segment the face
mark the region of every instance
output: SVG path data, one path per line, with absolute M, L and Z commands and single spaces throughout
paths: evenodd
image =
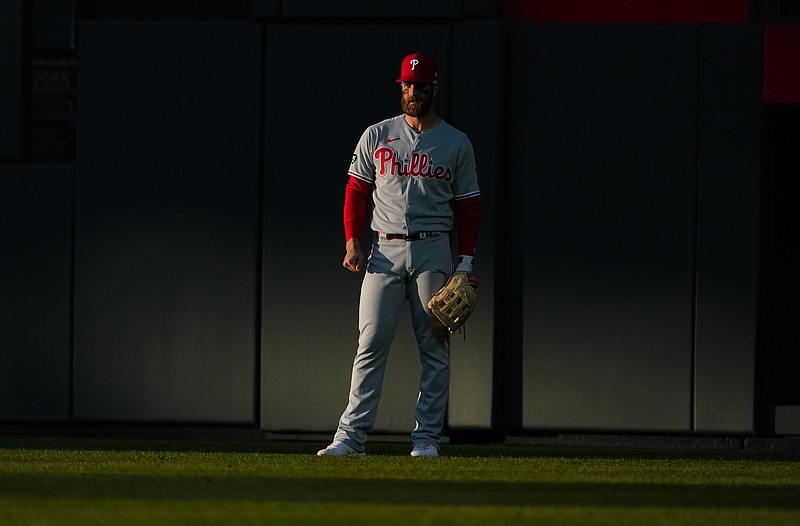
M 411 117 L 417 118 L 426 115 L 431 108 L 436 91 L 436 85 L 431 83 L 405 82 L 401 82 L 401 88 L 402 92 L 401 99 L 401 106 L 403 113 Z

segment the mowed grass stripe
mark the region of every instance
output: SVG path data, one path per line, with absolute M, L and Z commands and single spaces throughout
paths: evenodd
M 406 444 L 375 444 L 369 457 L 357 458 L 318 458 L 309 443 L 215 444 L 82 440 L 0 440 L 0 524 L 45 524 L 57 510 L 62 514 L 57 524 L 76 524 L 109 521 L 122 524 L 146 519 L 149 524 L 222 522 L 237 524 L 259 519 L 282 524 L 352 524 L 354 515 L 369 523 L 393 524 L 428 523 L 427 518 L 438 517 L 437 524 L 517 524 L 535 517 L 537 524 L 566 524 L 573 519 L 582 524 L 800 524 L 800 457 L 789 454 L 726 452 L 687 452 L 556 450 L 499 446 L 445 446 L 447 456 L 436 459 L 409 459 Z M 424 510 L 426 519 L 422 522 L 416 513 Z M 413 517 L 400 513 L 406 507 Z
M 500 506 L 396 505 L 310 503 L 298 504 L 267 501 L 207 502 L 203 501 L 181 502 L 117 500 L 92 502 L 53 499 L 47 501 L 7 502 L 0 498 L 0 514 L 4 525 L 49 526 L 54 525 L 153 525 L 158 524 L 198 526 L 207 524 L 304 526 L 309 525 L 350 526 L 354 524 L 397 525 L 411 524 L 444 526 L 473 525 L 511 525 L 534 524 L 538 526 L 565 525 L 615 526 L 638 525 L 669 526 L 684 525 L 769 526 L 797 524 L 797 514 L 780 510 L 759 509 L 747 510 L 659 508 L 624 508 L 604 506 Z
M 596 505 L 631 507 L 638 506 L 740 508 L 762 508 L 800 510 L 800 485 L 719 485 L 589 482 L 490 482 L 484 481 L 368 479 L 348 478 L 309 479 L 262 476 L 189 476 L 66 474 L 0 475 L 0 495 L 7 497 L 30 498 L 115 499 L 185 501 L 254 501 L 411 504 L 496 505 L 546 505 L 569 506 Z

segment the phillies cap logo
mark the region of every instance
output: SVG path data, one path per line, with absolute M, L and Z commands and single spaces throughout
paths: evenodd
M 438 80 L 438 64 L 435 58 L 430 55 L 423 53 L 414 53 L 405 57 L 401 64 L 401 75 L 397 82 L 408 82 L 431 83 Z

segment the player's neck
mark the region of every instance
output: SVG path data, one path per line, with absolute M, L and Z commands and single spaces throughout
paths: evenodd
M 438 124 L 439 120 L 432 108 L 428 113 L 420 117 L 413 117 L 406 114 L 405 117 L 406 123 L 413 129 L 420 133 L 433 128 Z

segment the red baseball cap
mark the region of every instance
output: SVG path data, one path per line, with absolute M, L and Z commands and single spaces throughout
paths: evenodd
M 395 82 L 412 82 L 431 83 L 438 80 L 438 64 L 435 58 L 425 53 L 414 53 L 404 57 L 401 67 L 401 77 Z

